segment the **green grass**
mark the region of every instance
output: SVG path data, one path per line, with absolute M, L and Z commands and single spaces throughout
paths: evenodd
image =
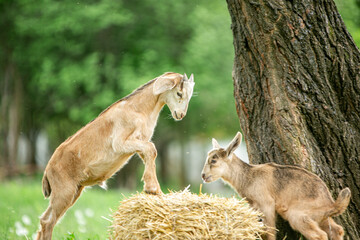
M 0 183 L 0 239 L 33 239 L 39 227 L 39 216 L 44 212 L 48 205 L 48 199 L 45 200 L 42 194 L 41 179 L 34 179 L 21 179 L 13 180 L 6 182 Z M 106 191 L 94 186 L 92 189 L 87 189 L 82 195 L 72 208 L 68 210 L 66 214 L 54 228 L 53 239 L 63 239 L 67 240 L 80 239 L 105 239 L 109 236 L 107 232 L 110 222 L 103 218 L 111 219 L 111 210 L 116 210 L 119 203 L 124 197 L 123 194 L 129 194 L 129 191 L 110 190 Z M 19 236 L 21 228 L 27 234 Z

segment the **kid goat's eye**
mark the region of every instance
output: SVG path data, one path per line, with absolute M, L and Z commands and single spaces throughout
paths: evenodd
M 177 96 L 180 96 L 178 97 L 182 98 L 182 93 L 178 92 L 177 91 Z
M 212 159 L 211 162 L 211 164 L 215 164 L 216 162 L 216 160 Z

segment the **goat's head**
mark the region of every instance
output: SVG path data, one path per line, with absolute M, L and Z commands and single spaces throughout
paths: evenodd
M 231 155 L 238 146 L 240 145 L 242 136 L 239 131 L 234 138 L 227 147 L 226 149 L 220 147 L 216 139 L 212 138 L 213 149 L 209 151 L 202 172 L 202 178 L 205 183 L 216 181 L 217 179 L 221 178 L 228 172 L 231 167 Z
M 186 74 L 182 75 L 177 73 L 166 73 L 161 76 L 157 78 L 154 84 L 153 89 L 155 95 L 159 95 L 168 106 L 171 112 L 173 118 L 178 121 L 183 119 L 187 112 L 188 105 L 193 93 L 193 89 L 195 84 L 194 81 L 194 76 L 192 73 L 189 79 Z

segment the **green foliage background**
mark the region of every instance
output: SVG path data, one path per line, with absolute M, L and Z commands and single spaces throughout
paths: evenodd
M 187 118 L 183 122 L 184 127 L 174 128 L 174 132 L 186 128 L 186 135 L 215 136 L 219 137 L 230 136 L 240 128 L 237 119 L 234 102 L 231 76 L 233 55 L 232 36 L 230 28 L 230 20 L 225 1 L 187 0 L 180 1 L 154 0 L 124 0 L 114 1 L 106 0 L 88 1 L 82 0 L 74 1 L 43 0 L 39 1 L 17 0 L 11 1 L 1 0 L 0 5 L 0 48 L 1 78 L 5 76 L 6 68 L 11 65 L 22 83 L 23 97 L 21 108 L 21 130 L 24 135 L 45 129 L 50 137 L 53 148 L 82 126 L 93 119 L 106 107 L 129 93 L 140 85 L 167 71 L 195 73 L 197 97 L 192 100 Z M 357 42 L 360 41 L 359 15 L 358 0 L 336 1 L 349 29 Z M 168 111 L 164 112 L 158 125 L 174 125 L 167 118 Z M 182 132 L 177 135 L 185 137 Z
M 45 129 L 50 136 L 54 146 L 95 117 L 105 108 L 113 102 L 123 97 L 142 84 L 167 71 L 195 73 L 196 93 L 202 98 L 194 98 L 188 115 L 191 132 L 202 133 L 210 133 L 218 126 L 228 126 L 222 129 L 221 134 L 231 133 L 239 128 L 236 121 L 235 109 L 232 98 L 231 68 L 232 64 L 232 42 L 229 21 L 224 3 L 216 1 L 208 4 L 204 1 L 168 1 L 164 0 L 124 1 L 55 1 L 51 0 L 35 1 L 5 1 L 1 4 L 2 20 L 2 32 L 7 32 L 2 47 L 5 65 L 10 61 L 15 67 L 24 87 L 24 99 L 22 109 L 22 129 L 25 131 Z M 170 124 L 166 117 L 161 117 L 159 125 Z

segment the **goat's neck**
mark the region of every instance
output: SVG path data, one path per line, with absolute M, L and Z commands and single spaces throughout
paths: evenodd
M 243 193 L 244 189 L 248 183 L 247 182 L 248 177 L 249 179 L 249 174 L 251 174 L 251 170 L 252 166 L 246 163 L 239 158 L 234 154 L 232 154 L 231 159 L 231 166 L 228 170 L 226 175 L 222 178 L 227 182 L 241 194 Z
M 154 95 L 153 92 L 153 84 L 151 84 L 145 88 L 139 93 L 127 101 L 131 101 L 132 106 L 135 111 L 140 112 L 146 115 L 149 119 L 155 123 L 156 123 L 158 117 L 161 110 L 165 104 L 165 102 L 158 96 L 160 95 Z

